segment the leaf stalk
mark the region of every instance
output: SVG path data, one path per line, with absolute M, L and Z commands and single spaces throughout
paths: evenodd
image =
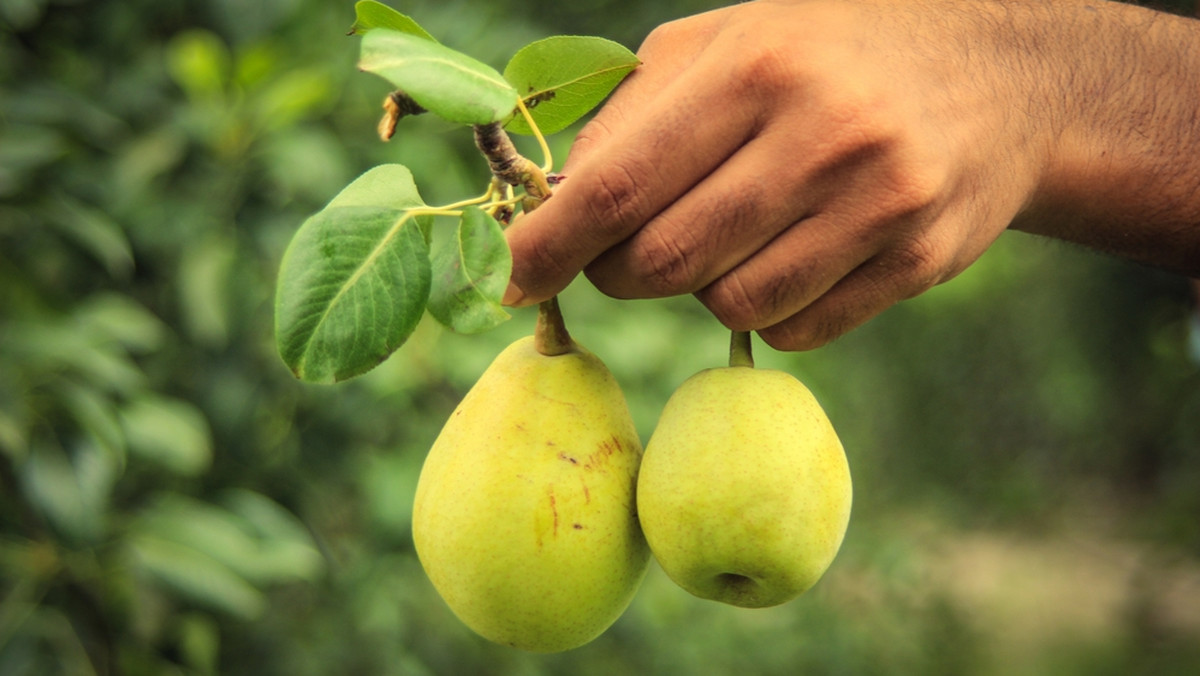
M 553 169 L 553 158 L 548 143 L 523 100 L 519 98 L 517 107 L 536 139 L 543 156 L 543 163 L 541 167 L 543 173 L 550 173 Z

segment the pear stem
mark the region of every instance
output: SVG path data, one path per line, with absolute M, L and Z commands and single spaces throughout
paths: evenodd
M 557 356 L 570 352 L 575 349 L 575 344 L 566 328 L 556 296 L 540 303 L 534 335 L 535 347 L 540 354 L 547 356 Z
M 753 368 L 754 364 L 751 347 L 751 336 L 749 331 L 732 331 L 730 343 L 729 366 L 734 368 L 739 366 Z

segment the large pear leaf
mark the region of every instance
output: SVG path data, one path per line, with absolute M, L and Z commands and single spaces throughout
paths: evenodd
M 435 38 L 421 27 L 415 20 L 382 3 L 371 0 L 361 0 L 355 4 L 356 19 L 350 30 L 351 35 L 362 35 L 375 28 L 383 28 L 410 34 L 436 42 Z
M 501 300 L 506 289 L 511 271 L 512 260 L 501 226 L 493 217 L 476 207 L 470 207 L 464 210 L 455 236 L 445 238 L 437 242 L 431 257 L 435 273 L 428 308 L 430 312 L 438 321 L 459 333 L 477 333 L 491 329 L 508 319 L 510 315 L 501 307 Z
M 366 372 L 386 358 L 408 338 L 422 316 L 430 289 L 429 251 L 425 231 L 429 216 L 412 217 L 407 211 L 424 206 L 408 169 L 399 165 L 383 165 L 370 170 L 350 184 L 321 211 L 308 219 L 297 231 L 282 260 L 275 301 L 276 345 L 284 361 L 300 379 L 311 382 L 335 382 Z
M 598 37 L 558 36 L 533 42 L 516 52 L 502 74 L 518 91 L 542 133 L 549 134 L 562 130 L 598 105 L 640 62 L 632 52 L 618 43 Z M 507 129 L 515 133 L 530 134 L 532 130 L 522 116 L 516 115 L 507 124 Z
M 516 90 L 494 69 L 462 53 L 421 37 L 384 28 L 374 28 L 363 37 L 359 68 L 385 78 L 423 108 L 449 121 L 464 124 L 487 124 L 505 119 L 511 115 L 518 102 Z

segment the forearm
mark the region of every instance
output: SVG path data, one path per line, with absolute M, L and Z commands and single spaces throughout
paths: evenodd
M 1040 72 L 1045 78 L 1041 89 L 1046 116 L 1031 113 L 1049 123 L 1046 160 L 1034 197 L 1013 227 L 1070 240 L 1136 260 L 1194 275 L 1200 275 L 1200 21 L 1109 2 L 1064 2 L 1043 8 L 1056 16 L 1047 30 L 1060 37 L 1040 42 L 1047 53 Z

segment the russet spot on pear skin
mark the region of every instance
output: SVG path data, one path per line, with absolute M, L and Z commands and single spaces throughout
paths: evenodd
M 457 407 L 430 451 L 420 476 L 414 505 L 413 534 L 418 556 L 431 582 L 456 615 L 473 630 L 492 641 L 534 652 L 558 652 L 586 644 L 608 628 L 629 605 L 646 571 L 650 554 L 636 518 L 634 488 L 643 450 L 621 391 L 605 365 L 568 336 L 556 307 L 543 306 L 535 336 L 519 340 L 502 352 Z

